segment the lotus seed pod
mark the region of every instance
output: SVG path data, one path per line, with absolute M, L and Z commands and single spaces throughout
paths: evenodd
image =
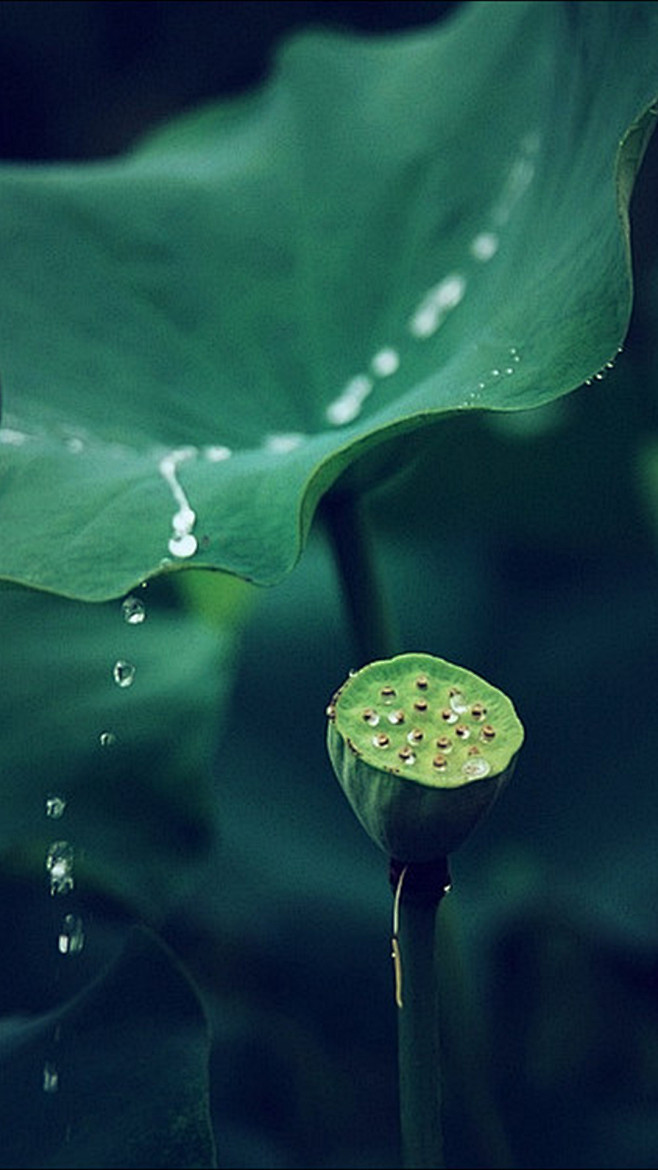
M 333 768 L 356 816 L 374 841 L 390 856 L 406 863 L 424 863 L 440 859 L 457 849 L 489 809 L 512 774 L 525 732 L 509 697 L 468 670 L 424 653 L 410 653 L 374 662 L 351 674 L 328 704 L 327 746 Z

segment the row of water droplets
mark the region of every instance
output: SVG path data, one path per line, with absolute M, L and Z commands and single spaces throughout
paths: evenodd
M 71 894 L 75 887 L 75 848 L 68 839 L 60 838 L 52 841 L 47 848 L 45 861 L 50 897 L 59 899 Z M 80 954 L 85 944 L 85 927 L 81 915 L 73 910 L 62 914 L 57 937 L 57 951 L 59 955 L 68 957 Z M 142 625 L 146 617 L 146 604 L 134 593 L 122 600 L 121 609 L 123 620 L 130 626 Z M 136 672 L 134 664 L 126 659 L 117 659 L 112 666 L 111 676 L 116 686 L 124 690 L 133 684 Z M 45 814 L 49 821 L 63 822 L 69 804 L 64 795 L 51 793 L 45 799 Z M 43 1065 L 42 1084 L 45 1093 L 55 1093 L 59 1087 L 59 1071 L 55 1060 L 49 1059 Z M 102 730 L 97 738 L 101 749 L 111 748 L 118 740 L 114 731 Z M 53 1034 L 53 1043 L 58 1044 L 60 1037 L 59 1026 Z
M 508 221 L 514 208 L 532 181 L 535 169 L 534 158 L 539 148 L 539 137 L 532 132 L 522 139 L 517 156 L 510 168 L 499 199 L 490 212 L 487 226 L 473 236 L 468 247 L 469 260 L 480 266 L 496 257 L 500 246 L 500 233 Z M 225 446 L 200 448 L 185 446 L 167 453 L 159 460 L 159 471 L 169 487 L 177 507 L 172 519 L 172 532 L 168 542 L 169 553 L 177 559 L 188 559 L 197 553 L 199 545 L 194 531 L 197 516 L 181 483 L 179 473 L 183 464 L 199 458 L 215 463 L 224 462 L 232 456 L 232 450 Z M 353 375 L 326 408 L 325 419 L 331 426 L 342 427 L 356 420 L 377 383 L 396 374 L 401 366 L 401 350 L 391 344 L 379 349 L 372 358 L 367 370 Z M 454 271 L 446 275 L 424 294 L 407 323 L 407 340 L 422 341 L 432 337 L 463 300 L 467 289 L 467 277 L 464 271 Z M 495 380 L 513 375 L 520 358 L 517 348 L 511 348 L 500 366 L 490 370 L 466 396 L 463 407 L 471 406 L 487 384 L 486 377 Z M 303 444 L 307 436 L 298 432 L 266 435 L 261 446 L 271 454 L 286 455 Z
M 421 342 L 434 336 L 464 299 L 468 284 L 467 270 L 474 263 L 479 267 L 493 260 L 500 248 L 502 230 L 508 222 L 515 207 L 534 178 L 536 156 L 540 143 L 538 135 L 530 132 L 521 140 L 518 153 L 507 174 L 501 194 L 489 213 L 486 225 L 472 237 L 467 247 L 468 261 L 466 266 L 448 273 L 422 296 L 407 322 L 406 339 Z M 379 349 L 370 361 L 368 369 L 350 378 L 339 394 L 328 406 L 325 413 L 326 420 L 333 426 L 343 426 L 356 420 L 379 380 L 390 377 L 398 372 L 402 361 L 400 350 L 392 345 Z M 498 368 L 491 369 L 467 395 L 464 406 L 471 405 L 486 386 L 488 378 L 510 377 L 520 359 L 517 349 L 512 349 Z

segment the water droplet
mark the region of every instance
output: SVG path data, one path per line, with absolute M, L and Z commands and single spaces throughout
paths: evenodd
M 14 446 L 21 446 L 29 437 L 28 435 L 12 428 L 6 427 L 0 428 L 0 444 Z
M 275 454 L 287 454 L 295 450 L 301 446 L 305 439 L 305 435 L 297 432 L 292 433 L 272 434 L 265 437 L 264 442 L 265 449 Z
M 121 688 L 127 688 L 133 684 L 136 670 L 134 665 L 124 660 L 119 660 L 114 664 L 113 671 L 113 677 L 116 684 Z
M 169 551 L 175 556 L 185 558 L 192 556 L 196 552 L 198 544 L 191 531 L 196 521 L 196 515 L 178 479 L 178 468 L 181 463 L 195 457 L 198 453 L 196 447 L 185 447 L 167 454 L 159 461 L 159 471 L 169 486 L 179 509 L 172 518 L 173 537 L 168 542 Z
M 47 1093 L 53 1093 L 57 1091 L 59 1086 L 59 1074 L 55 1065 L 51 1062 L 46 1062 L 43 1067 L 43 1078 L 42 1083 L 43 1091 Z
M 353 377 L 346 385 L 341 393 L 326 409 L 326 419 L 334 425 L 344 425 L 354 420 L 360 413 L 364 402 L 373 389 L 373 382 L 371 378 L 364 374 Z
M 460 691 L 455 688 L 450 691 L 450 706 L 455 713 L 462 714 L 467 711 L 469 705 Z
M 66 955 L 71 955 L 79 953 L 84 948 L 85 936 L 81 917 L 71 914 L 67 914 L 64 918 L 58 939 L 58 949 L 61 954 Z
M 395 349 L 391 348 L 384 348 L 377 353 L 373 358 L 371 364 L 372 372 L 379 377 L 386 377 L 392 375 L 398 370 L 400 363 L 399 355 Z
M 175 556 L 182 559 L 188 558 L 194 555 L 198 548 L 198 543 L 196 537 L 191 533 L 177 536 L 170 539 L 168 543 L 169 551 Z
M 67 841 L 57 841 L 49 846 L 46 857 L 46 869 L 50 876 L 50 892 L 52 896 L 65 894 L 74 888 L 73 869 L 74 850 Z
M 65 446 L 68 451 L 73 454 L 80 454 L 84 448 L 84 443 L 82 439 L 78 437 L 70 437 L 65 440 Z
M 509 355 L 513 362 L 518 363 L 521 361 L 521 358 L 517 348 L 515 347 L 510 347 L 509 351 Z
M 231 457 L 232 453 L 231 449 L 225 446 L 219 445 L 205 447 L 203 453 L 205 458 L 210 462 L 216 463 L 224 461 Z
M 409 323 L 409 328 L 412 334 L 419 339 L 428 337 L 438 329 L 447 314 L 459 305 L 465 295 L 466 287 L 466 281 L 463 275 L 459 273 L 451 273 L 427 293 L 413 315 Z
M 415 313 L 409 324 L 410 331 L 416 338 L 420 339 L 429 337 L 437 330 L 443 319 L 443 315 L 434 303 L 430 302 L 420 306 Z
M 506 367 L 504 370 L 505 375 L 510 376 L 508 375 L 512 375 L 516 372 L 515 371 L 513 367 Z
M 371 708 L 368 708 L 363 711 L 362 716 L 365 722 L 372 726 L 377 726 L 380 720 L 379 716 L 375 710 Z
M 472 241 L 470 247 L 471 254 L 478 260 L 482 262 L 486 262 L 494 257 L 499 247 L 499 238 L 497 234 L 492 232 L 481 232 Z
M 471 756 L 462 766 L 461 770 L 463 775 L 470 779 L 475 779 L 485 777 L 491 770 L 491 764 L 481 756 Z
M 117 738 L 115 734 L 109 731 L 100 732 L 99 740 L 101 747 L 111 747 L 117 742 Z
M 59 819 L 63 814 L 65 810 L 67 802 L 63 797 L 52 795 L 47 797 L 45 805 L 46 816 L 53 819 Z
M 134 595 L 129 595 L 122 603 L 122 611 L 124 619 L 128 624 L 135 625 L 143 623 L 146 618 L 146 608 L 144 603 Z
M 477 390 L 479 391 L 483 391 L 486 387 L 486 383 L 483 381 L 479 381 L 481 382 L 478 382 Z
M 441 308 L 450 310 L 455 308 L 462 300 L 465 294 L 466 288 L 466 280 L 460 273 L 453 273 L 440 282 L 432 291 L 430 295 L 432 300 Z
M 493 368 L 490 372 L 490 373 L 492 377 L 496 378 L 500 376 L 501 372 L 499 368 Z

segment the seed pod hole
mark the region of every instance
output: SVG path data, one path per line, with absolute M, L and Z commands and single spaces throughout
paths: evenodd
M 362 714 L 363 720 L 371 726 L 376 726 L 379 722 L 379 716 L 373 708 L 365 708 Z
M 373 746 L 383 749 L 388 748 L 390 744 L 390 740 L 389 736 L 384 733 L 379 733 L 372 739 Z
M 441 711 L 441 717 L 443 721 L 449 724 L 453 724 L 457 722 L 458 716 L 456 712 L 449 708 L 446 708 Z
M 433 758 L 432 765 L 439 771 L 444 771 L 447 767 L 448 762 L 445 756 L 440 754 Z
M 421 675 L 416 678 L 415 683 L 416 687 L 421 690 L 426 690 L 428 687 L 429 681 L 426 675 Z
M 401 709 L 390 713 L 388 716 L 388 719 L 390 723 L 395 725 L 403 723 L 405 720 L 405 712 Z
M 381 698 L 386 702 L 391 701 L 396 697 L 396 692 L 394 687 L 390 685 L 386 685 L 381 688 L 380 693 Z
M 415 710 L 422 713 L 428 711 L 428 703 L 426 699 L 422 698 L 415 700 L 413 705 Z
M 479 721 L 483 720 L 486 717 L 487 711 L 486 707 L 481 703 L 474 703 L 471 708 L 471 714 L 473 718 Z
M 407 738 L 410 743 L 419 743 L 424 739 L 424 734 L 422 730 L 418 728 L 413 728 L 408 734 Z
M 455 735 L 463 740 L 467 739 L 470 735 L 470 731 L 468 727 L 464 724 L 458 724 L 455 728 Z
M 440 736 L 436 741 L 436 745 L 440 752 L 445 753 L 452 751 L 452 742 L 448 736 Z
M 490 741 L 494 739 L 496 735 L 496 731 L 494 727 L 490 724 L 485 724 L 481 729 L 480 733 L 483 740 Z
M 416 762 L 416 756 L 410 747 L 404 747 L 398 752 L 398 756 L 407 766 Z

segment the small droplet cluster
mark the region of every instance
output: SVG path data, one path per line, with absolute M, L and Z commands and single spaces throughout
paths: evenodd
M 371 757 L 371 749 L 375 749 L 378 765 L 397 773 L 420 771 L 440 776 L 458 783 L 487 776 L 493 767 L 486 750 L 496 739 L 497 731 L 486 704 L 477 694 L 469 695 L 459 686 L 448 686 L 434 682 L 425 674 L 419 674 L 408 684 L 385 683 L 380 686 L 372 703 L 359 711 L 364 733 L 347 742 L 354 753 Z M 330 719 L 335 719 L 336 707 L 334 701 L 326 710 Z

